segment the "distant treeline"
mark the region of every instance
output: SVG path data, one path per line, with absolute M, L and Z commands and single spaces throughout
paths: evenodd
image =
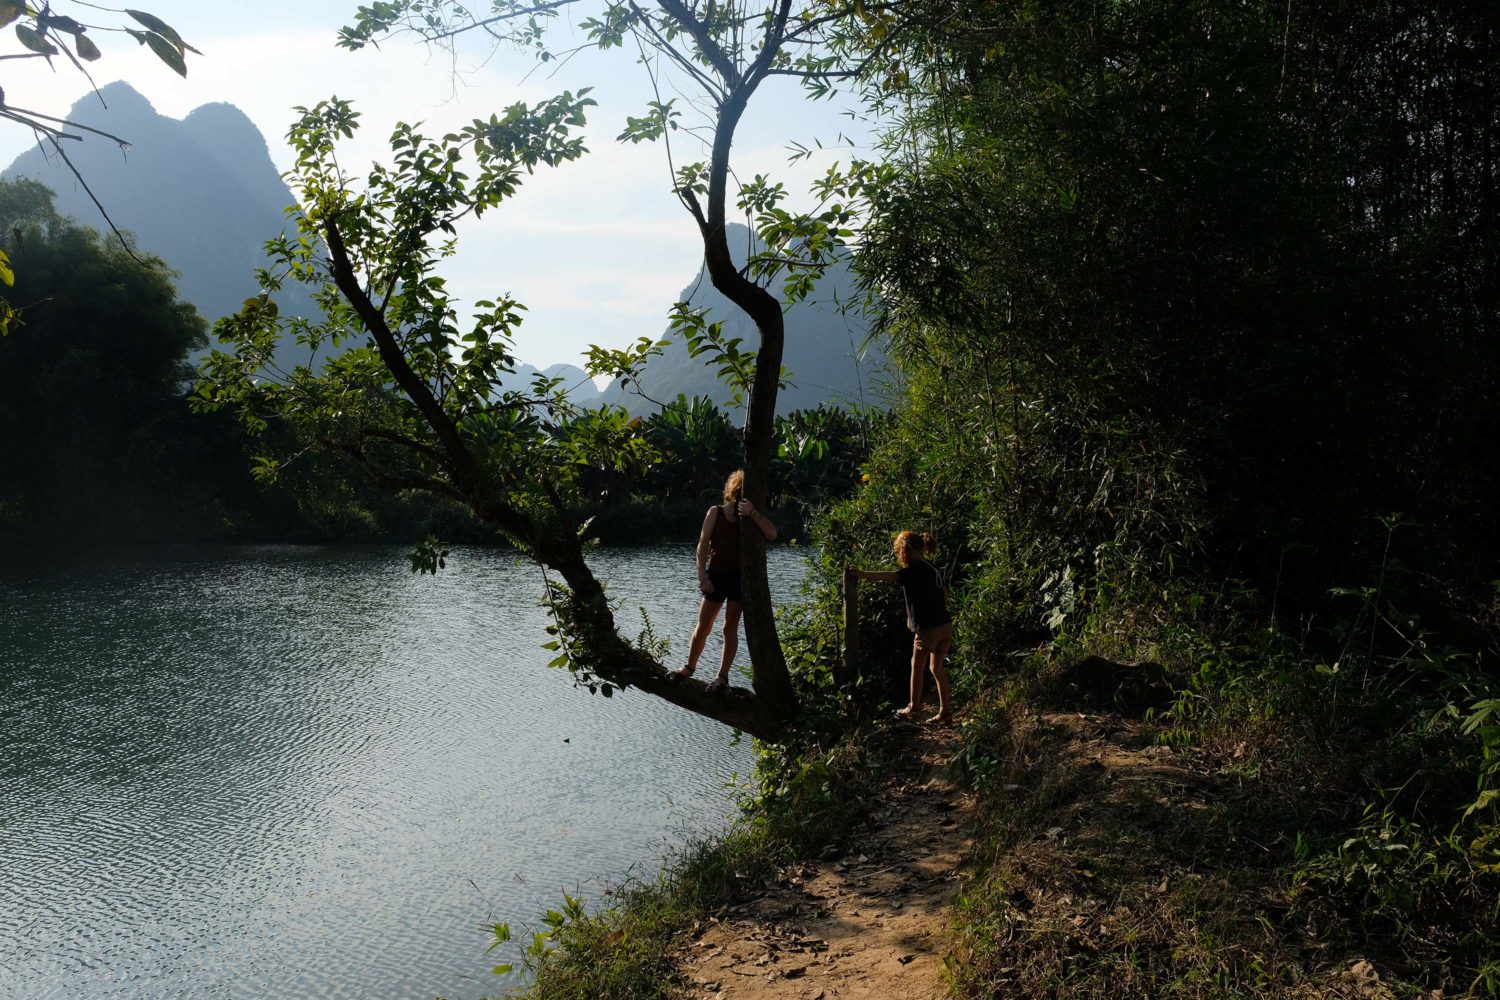
M 57 215 L 50 190 L 31 180 L 0 183 L 0 245 L 15 266 L 15 282 L 5 297 L 20 312 L 0 346 L 0 539 L 48 545 L 172 541 L 407 541 L 433 534 L 450 541 L 491 541 L 495 536 L 466 511 L 424 495 L 394 494 L 370 484 L 362 471 L 337 455 L 311 450 L 283 467 L 274 487 L 251 477 L 252 444 L 232 412 L 194 413 L 186 401 L 196 374 L 189 358 L 208 344 L 206 324 L 190 304 L 179 301 L 168 270 L 160 260 L 138 258 L 93 230 Z M 584 475 L 590 492 L 604 502 L 591 530 L 609 542 L 692 536 L 707 503 L 715 502 L 724 478 L 739 464 L 739 437 L 729 415 L 705 398 L 679 398 L 648 418 L 634 419 L 618 409 L 582 409 L 575 420 L 600 427 L 600 440 L 618 440 L 620 426 L 649 443 L 656 457 L 642 476 L 620 476 L 605 456 Z M 775 507 L 793 531 L 811 507 L 852 492 L 878 416 L 856 415 L 826 406 L 781 417 Z
M 595 501 L 594 535 L 615 542 L 654 537 L 694 538 L 707 505 L 720 502 L 723 482 L 741 463 L 740 433 L 726 412 L 706 397 L 678 398 L 647 418 L 635 419 L 619 409 L 584 410 L 581 419 L 598 426 L 600 440 L 616 441 L 624 428 L 648 443 L 659 458 L 641 477 L 621 473 L 607 454 L 583 476 L 581 495 Z M 852 493 L 875 440 L 888 424 L 888 415 L 877 411 L 858 413 L 824 405 L 814 409 L 797 411 L 776 420 L 777 451 L 773 463 L 771 510 L 783 534 L 799 533 L 815 508 Z

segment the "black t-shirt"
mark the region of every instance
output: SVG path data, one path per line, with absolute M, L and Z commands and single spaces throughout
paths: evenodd
M 925 560 L 918 558 L 896 571 L 897 581 L 902 588 L 907 612 L 907 627 L 914 632 L 950 623 L 951 619 L 944 598 L 940 573 L 933 565 Z

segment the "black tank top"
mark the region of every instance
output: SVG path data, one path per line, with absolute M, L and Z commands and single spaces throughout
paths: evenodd
M 740 566 L 740 527 L 737 521 L 731 522 L 722 506 L 715 508 L 716 514 L 710 537 L 710 556 L 707 568 L 714 570 L 738 570 Z

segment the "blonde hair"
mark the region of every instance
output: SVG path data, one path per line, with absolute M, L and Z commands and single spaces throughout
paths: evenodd
M 727 503 L 734 503 L 742 499 L 745 474 L 742 468 L 731 473 L 724 484 L 723 493 L 723 500 Z
M 909 565 L 912 558 L 923 556 L 936 550 L 936 539 L 932 534 L 925 532 L 918 532 L 903 530 L 893 540 L 893 550 L 900 565 L 904 567 Z

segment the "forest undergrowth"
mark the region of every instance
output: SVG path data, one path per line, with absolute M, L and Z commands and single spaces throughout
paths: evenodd
M 1207 626 L 1201 607 L 1192 626 L 1103 611 L 1076 634 L 1016 660 L 1012 676 L 977 694 L 961 761 L 983 803 L 974 876 L 959 904 L 953 970 L 959 996 L 1200 997 L 1439 997 L 1496 995 L 1500 933 L 1494 819 L 1487 807 L 1491 760 L 1487 701 L 1473 697 L 1484 681 L 1467 657 L 1421 644 L 1380 661 L 1357 655 L 1328 660 L 1311 652 L 1304 639 L 1270 630 Z M 1144 782 L 1111 763 L 1141 752 L 1154 756 Z

